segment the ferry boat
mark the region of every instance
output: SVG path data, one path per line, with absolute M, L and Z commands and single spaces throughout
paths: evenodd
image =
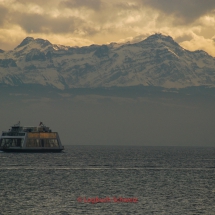
M 39 126 L 33 127 L 35 126 L 20 126 L 20 121 L 19 123 L 12 126 L 11 127 L 8 132 L 3 131 L 1 136 L 0 137 L 0 150 L 6 152 L 60 152 L 65 149 L 64 148 L 61 143 L 59 136 L 57 132 L 52 132 L 52 130 L 50 129 L 41 122 L 40 122 Z

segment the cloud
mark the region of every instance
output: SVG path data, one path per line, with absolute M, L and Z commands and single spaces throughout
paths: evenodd
M 78 36 L 82 35 L 83 36 L 95 34 L 97 31 L 93 25 L 84 17 L 79 16 L 77 13 L 64 13 L 64 11 L 53 10 L 49 10 L 45 8 L 42 8 L 37 5 L 28 4 L 24 5 L 17 5 L 12 8 L 0 7 L 0 16 L 2 24 L 0 20 L 0 26 L 7 22 L 6 28 L 10 28 L 13 26 L 18 26 L 22 28 L 27 34 L 36 33 L 40 34 L 45 33 L 49 34 L 52 33 L 60 34 L 69 32 L 70 34 L 74 33 Z
M 175 38 L 175 41 L 179 43 L 186 41 L 189 41 L 194 38 L 192 36 L 191 34 L 184 34 Z
M 34 4 L 39 5 L 43 7 L 48 7 L 46 6 L 50 7 L 51 6 L 56 7 L 57 3 L 58 5 L 60 1 L 61 2 L 63 0 L 45 0 L 47 1 L 41 0 L 6 0 L 11 2 L 9 3 L 18 4 L 26 5 L 29 4 Z
M 60 6 L 64 7 L 73 8 L 71 9 L 78 8 L 82 8 L 80 7 L 89 8 L 95 10 L 100 10 L 102 6 L 102 1 L 100 0 L 65 0 L 60 2 Z
M 193 51 L 198 50 L 203 50 L 207 52 L 209 54 L 213 56 L 215 56 L 215 42 L 212 37 L 212 39 L 207 39 L 202 36 L 201 36 L 194 34 L 192 39 L 191 40 L 183 41 L 183 42 L 179 44 L 186 49 Z
M 169 16 L 173 15 L 176 20 L 174 23 L 182 24 L 186 25 L 188 23 L 193 22 L 197 19 L 206 14 L 214 10 L 215 8 L 215 1 L 213 0 L 208 0 L 206 1 L 200 0 L 153 0 L 140 0 L 143 4 L 144 5 L 149 6 L 162 12 Z
M 20 26 L 28 33 L 68 33 L 68 32 L 72 33 L 77 32 L 75 33 L 80 34 L 80 32 L 85 35 L 92 34 L 96 32 L 93 28 L 87 25 L 87 21 L 80 18 L 74 16 L 66 17 L 58 16 L 60 17 L 52 17 L 46 14 L 45 15 L 35 14 L 24 14 L 20 13 L 16 15 L 14 20 L 12 21 L 15 23 Z
M 6 50 L 16 47 L 19 43 L 16 41 L 21 41 L 27 36 L 46 39 L 53 43 L 59 43 L 63 45 L 87 45 L 91 42 L 98 44 L 106 44 L 112 42 L 125 42 L 130 41 L 132 42 L 139 41 L 154 33 L 161 33 L 173 37 L 177 42 L 193 49 L 198 47 L 197 39 L 205 38 L 204 44 L 211 44 L 206 46 L 207 50 L 214 49 L 214 44 L 211 39 L 215 37 L 214 29 L 215 21 L 215 0 L 209 0 L 205 1 L 201 0 L 135 0 L 131 1 L 117 0 L 45 0 L 5 0 L 0 2 L 0 48 Z M 211 50 L 210 53 L 215 53 Z
M 5 24 L 8 12 L 8 9 L 5 7 L 0 5 L 0 26 L 3 26 Z

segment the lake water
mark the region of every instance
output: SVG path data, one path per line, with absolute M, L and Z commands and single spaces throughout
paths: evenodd
M 111 214 L 129 214 L 182 215 L 192 215 L 196 214 L 215 215 L 215 148 L 193 147 L 151 147 L 129 146 L 65 146 L 65 153 L 49 153 L 45 154 L 33 153 L 0 153 L 0 214 L 44 215 L 45 214 L 49 215 L 92 214 L 96 215 Z M 101 201 L 98 203 L 90 203 L 93 201 Z

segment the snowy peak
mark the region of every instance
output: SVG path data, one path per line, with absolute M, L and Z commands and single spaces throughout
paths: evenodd
M 156 34 L 149 36 L 149 37 L 139 43 L 142 44 L 144 46 L 148 45 L 152 48 L 156 48 L 165 47 L 165 46 L 169 48 L 178 48 L 183 49 L 179 44 L 174 41 L 172 37 L 163 35 L 161 34 Z
M 25 58 L 27 57 L 29 60 L 28 54 L 33 55 L 35 52 L 37 56 L 38 54 L 39 53 L 43 53 L 42 55 L 46 54 L 49 51 L 47 50 L 53 49 L 53 45 L 47 40 L 42 39 L 38 38 L 39 39 L 35 39 L 32 37 L 26 37 L 14 50 L 7 52 L 3 53 L 6 58 L 10 58 L 18 60 L 18 59 Z M 40 59 L 39 57 L 38 59 Z
M 34 38 L 32 37 L 26 37 L 15 49 L 22 47 L 29 44 L 30 42 L 34 41 Z
M 35 39 L 32 37 L 27 37 L 19 44 L 21 45 L 19 45 L 14 49 L 17 49 L 21 47 L 29 45 L 33 46 L 35 44 L 39 45 L 39 47 L 40 45 L 42 49 L 43 48 L 49 45 L 51 45 L 51 43 L 47 40 L 42 39 L 38 38 L 39 39 Z
M 150 36 L 145 40 L 148 41 L 162 41 L 171 42 L 175 43 L 172 37 L 170 36 L 166 36 L 162 34 L 154 34 Z
M 1 53 L 0 58 L 0 83 L 11 85 L 28 84 L 36 84 L 55 87 L 61 89 L 72 88 L 121 87 L 144 85 L 142 86 L 157 86 L 167 88 L 183 88 L 193 86 L 203 86 L 215 87 L 215 58 L 200 50 L 192 52 L 184 49 L 172 39 L 172 37 L 159 34 L 155 34 L 140 42 L 120 44 L 113 43 L 108 45 L 94 45 L 82 47 L 72 47 L 52 44 L 47 40 L 28 37 L 23 40 L 20 45 L 11 51 Z
M 28 52 L 32 50 L 37 49 L 43 51 L 47 49 L 48 47 L 52 47 L 52 44 L 47 40 L 42 39 L 38 38 L 39 39 L 35 39 L 32 37 L 28 37 L 26 38 L 14 49 L 14 53 L 21 52 L 23 53 L 24 51 L 27 55 L 27 51 Z

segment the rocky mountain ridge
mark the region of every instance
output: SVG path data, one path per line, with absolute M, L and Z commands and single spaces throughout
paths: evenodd
M 26 84 L 37 84 L 45 86 L 49 86 L 60 89 L 79 88 L 117 87 L 140 86 L 153 86 L 167 88 L 183 88 L 195 86 L 202 86 L 215 87 L 215 58 L 200 50 L 192 52 L 183 48 L 178 44 L 169 36 L 165 36 L 161 34 L 154 34 L 142 41 L 134 44 L 129 43 L 123 44 L 112 43 L 108 45 L 94 45 L 82 47 L 73 47 L 51 44 L 48 40 L 36 39 L 29 37 L 25 38 L 14 50 L 8 51 L 0 50 L 0 84 L 15 86 Z

